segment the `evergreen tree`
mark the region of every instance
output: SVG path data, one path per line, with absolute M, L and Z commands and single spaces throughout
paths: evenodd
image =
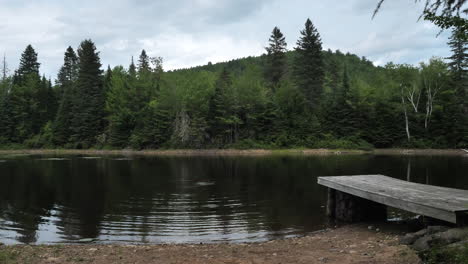
M 107 68 L 107 69 L 104 75 L 103 85 L 104 89 L 104 94 L 108 94 L 106 93 L 111 89 L 112 83 L 111 84 L 113 73 L 113 72 L 109 64 Z
M 74 115 L 73 98 L 74 100 L 74 87 L 72 86 L 67 89 L 65 89 L 62 95 L 58 108 L 55 120 L 52 127 L 53 133 L 53 143 L 59 146 L 63 146 L 70 142 L 70 138 L 73 132 L 72 129 L 72 119 Z
M 466 32 L 460 32 L 464 30 L 462 27 L 454 27 L 448 44 L 451 48 L 452 54 L 449 59 L 448 67 L 449 65 L 452 77 L 452 85 L 455 91 L 453 95 L 449 100 L 451 100 L 451 106 L 446 107 L 447 115 L 445 128 L 451 127 L 450 132 L 447 136 L 452 147 L 468 147 L 468 38 L 466 38 Z
M 64 55 L 64 63 L 58 74 L 56 83 L 58 86 L 58 92 L 57 92 L 59 99 L 58 107 L 54 122 L 52 126 L 53 136 L 53 143 L 56 145 L 62 146 L 68 143 L 72 134 L 71 126 L 71 122 L 74 115 L 73 108 L 74 86 L 78 77 L 79 66 L 78 62 L 78 58 L 72 47 L 68 47 Z
M 143 49 L 139 57 L 138 64 L 138 72 L 139 74 L 143 74 L 145 72 L 149 72 L 150 70 L 150 59 L 145 50 Z
M 360 117 L 360 113 L 356 110 L 357 106 L 352 94 L 350 82 L 348 69 L 345 64 L 343 75 L 342 85 L 340 90 L 339 90 L 334 103 L 328 110 L 327 116 L 328 122 L 328 128 L 335 136 L 340 137 L 347 137 L 356 136 L 359 130 L 359 128 L 363 126 L 363 121 Z
M 16 71 L 14 76 L 13 83 L 16 85 L 21 85 L 24 83 L 26 76 L 31 75 L 37 75 L 38 78 L 39 76 L 39 70 L 40 64 L 38 61 L 38 55 L 35 51 L 34 48 L 30 45 L 28 45 L 25 50 L 22 54 L 21 56 L 19 68 Z
M 90 40 L 84 40 L 81 44 L 78 50 L 79 64 L 79 72 L 74 93 L 73 108 L 74 115 L 72 120 L 71 129 L 73 133 L 72 140 L 77 148 L 87 148 L 93 146 L 97 141 L 97 137 L 102 133 L 104 125 L 104 107 L 105 99 L 102 79 L 102 75 L 100 59 L 94 43 Z
M 35 97 L 37 101 L 36 124 L 36 131 L 41 129 L 45 124 L 54 119 L 57 108 L 57 103 L 55 95 L 50 81 L 43 76 L 40 82 L 39 88 L 36 92 Z
M 210 137 L 213 143 L 222 144 L 228 143 L 232 143 L 232 129 L 231 125 L 233 120 L 232 111 L 230 111 L 230 107 L 233 103 L 229 101 L 227 94 L 232 85 L 232 79 L 229 72 L 225 69 L 223 69 L 216 83 L 214 92 L 210 99 L 209 104 L 208 116 L 209 124 L 209 131 Z
M 452 32 L 448 45 L 450 46 L 452 52 L 452 56 L 449 57 L 449 67 L 450 67 L 454 82 L 457 87 L 459 95 L 463 98 L 467 95 L 468 91 L 468 39 L 459 31 L 463 29 L 459 27 L 455 27 Z
M 14 142 L 17 135 L 15 131 L 16 129 L 13 112 L 13 106 L 11 98 L 13 94 L 8 93 L 1 97 L 0 106 L 0 144 L 4 144 Z
M 132 77 L 130 72 L 128 73 L 121 67 L 116 67 L 113 71 L 110 88 L 107 93 L 106 110 L 108 114 L 107 119 L 109 122 L 109 143 L 114 146 L 121 147 L 127 147 L 129 143 L 128 140 L 134 130 L 136 121 L 136 112 L 134 108 L 133 99 L 135 96 L 135 86 L 131 84 L 135 77 Z
M 266 78 L 271 84 L 274 87 L 278 86 L 285 73 L 286 69 L 286 58 L 285 51 L 286 53 L 287 44 L 284 36 L 278 27 L 275 27 L 273 30 L 269 40 L 269 47 L 266 48 L 267 52 L 267 64 L 265 74 L 266 74 Z
M 324 65 L 322 55 L 322 45 L 319 33 L 312 23 L 308 18 L 305 24 L 305 29 L 301 31 L 301 36 L 297 43 L 296 52 L 297 52 L 294 63 L 294 68 L 295 82 L 306 98 L 311 109 L 316 110 L 320 103 L 320 98 L 323 90 L 324 76 Z
M 60 69 L 57 77 L 56 84 L 57 85 L 62 89 L 69 87 L 74 82 L 75 82 L 78 76 L 78 59 L 76 54 L 72 47 L 69 46 L 66 51 L 64 55 L 64 63 L 62 67 Z
M 137 75 L 136 70 L 136 66 L 135 66 L 133 57 L 132 55 L 131 62 L 131 63 L 129 67 L 129 71 L 128 71 L 130 76 L 133 78 L 136 78 Z
M 15 72 L 13 79 L 13 84 L 10 89 L 4 105 L 10 109 L 5 109 L 4 114 L 8 114 L 10 116 L 3 116 L 14 128 L 10 139 L 12 142 L 21 143 L 39 132 L 43 121 L 38 118 L 39 113 L 43 112 L 44 105 L 39 102 L 37 95 L 40 89 L 41 81 L 39 74 L 39 68 L 40 64 L 37 60 L 37 54 L 30 44 L 28 46 L 22 54 L 19 67 Z

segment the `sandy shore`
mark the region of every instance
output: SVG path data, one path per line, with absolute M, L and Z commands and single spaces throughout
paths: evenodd
M 185 244 L 173 245 L 66 245 L 40 246 L 29 246 L 25 245 L 0 247 L 0 263 L 34 263 L 38 264 L 53 263 L 93 263 L 97 264 L 118 263 L 132 264 L 163 263 L 188 263 L 192 264 L 213 263 L 258 263 L 321 263 L 344 264 L 353 263 L 358 264 L 416 264 L 421 262 L 415 253 L 407 247 L 398 244 L 398 235 L 392 232 L 384 231 L 369 230 L 367 225 L 351 225 L 315 233 L 305 237 L 271 241 L 263 243 L 241 244 L 217 244 L 189 245 Z
M 91 149 L 87 150 L 65 149 L 24 149 L 22 150 L 0 150 L 0 155 L 13 154 L 31 154 L 54 155 L 126 155 L 161 156 L 256 156 L 279 155 L 331 155 L 354 154 L 366 154 L 389 155 L 466 155 L 467 153 L 461 150 L 451 149 L 378 149 L 368 151 L 358 150 L 341 150 L 319 149 L 295 149 L 275 150 L 255 149 L 247 150 L 225 149 L 203 149 L 197 150 L 193 149 L 183 150 L 144 150 L 140 151 L 134 150 L 97 150 Z

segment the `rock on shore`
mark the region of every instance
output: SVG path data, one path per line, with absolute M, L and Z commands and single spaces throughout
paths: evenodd
M 451 228 L 443 226 L 431 226 L 415 233 L 408 234 L 400 239 L 400 244 L 408 245 L 419 253 L 419 255 L 424 262 L 430 264 L 468 264 L 468 228 Z

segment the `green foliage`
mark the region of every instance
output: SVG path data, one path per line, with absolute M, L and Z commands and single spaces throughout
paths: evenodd
M 136 119 L 137 109 L 135 109 L 136 104 L 134 104 L 136 93 L 134 75 L 132 78 L 131 72 L 127 73 L 122 67 L 115 67 L 111 75 L 110 88 L 107 93 L 106 107 L 107 115 L 107 119 L 109 123 L 108 131 L 109 135 L 109 144 L 118 147 L 126 147 L 128 143 L 128 140 L 136 124 Z
M 465 241 L 465 244 L 461 244 L 457 246 L 452 246 L 436 247 L 428 251 L 421 254 L 422 259 L 429 264 L 461 264 L 468 263 L 468 245 Z
M 59 72 L 57 77 L 56 84 L 60 88 L 61 92 L 60 91 L 59 95 L 62 95 L 63 91 L 65 88 L 70 86 L 74 82 L 75 82 L 78 76 L 78 58 L 75 52 L 72 47 L 69 46 L 66 51 L 64 55 L 64 63 Z
M 26 140 L 25 139 L 24 145 L 28 147 L 29 148 L 49 148 L 53 146 L 53 135 L 52 122 L 48 121 L 41 130 L 39 134 L 34 135 L 33 137 Z
M 100 69 L 101 65 L 98 53 L 94 44 L 91 40 L 84 40 L 81 44 L 78 50 L 79 66 L 78 76 L 75 87 L 73 102 L 73 116 L 71 122 L 71 127 L 72 133 L 71 140 L 77 148 L 88 148 L 94 145 L 98 136 L 103 132 L 104 126 L 104 113 L 105 97 L 101 75 L 102 71 Z
M 305 29 L 301 31 L 301 38 L 297 41 L 296 54 L 294 64 L 294 71 L 295 81 L 307 100 L 308 103 L 313 110 L 317 109 L 319 105 L 323 89 L 324 77 L 324 67 L 322 51 L 322 44 L 319 32 L 308 18 L 305 24 Z
M 237 105 L 235 101 L 235 97 L 231 94 L 234 90 L 232 88 L 232 78 L 227 70 L 225 68 L 221 73 L 216 83 L 214 92 L 210 99 L 209 104 L 208 116 L 209 124 L 209 132 L 212 144 L 219 145 L 231 144 L 237 140 L 239 125 L 242 123 L 237 114 Z
M 28 76 L 35 75 L 39 76 L 39 70 L 40 64 L 38 61 L 38 55 L 35 51 L 33 47 L 30 45 L 28 45 L 25 50 L 22 54 L 21 56 L 19 68 L 16 70 L 14 75 L 13 82 L 16 85 L 23 85 L 26 80 Z
M 275 27 L 272 32 L 271 36 L 269 40 L 269 45 L 266 49 L 267 53 L 267 64 L 265 68 L 265 77 L 270 83 L 272 87 L 276 87 L 282 79 L 286 71 L 286 57 L 285 53 L 287 49 L 287 44 L 284 36 L 279 28 Z
M 18 255 L 17 253 L 13 253 L 9 251 L 4 249 L 0 249 L 0 263 L 5 264 L 10 264 L 17 263 L 17 259 Z
M 55 147 L 76 148 L 89 148 L 93 147 L 146 149 L 151 148 L 300 148 L 367 149 L 374 147 L 412 147 L 425 148 L 468 147 L 468 101 L 466 87 L 466 45 L 455 32 L 449 44 L 452 48 L 453 54 L 448 64 L 438 57 L 417 66 L 388 64 L 384 67 L 376 67 L 366 58 L 338 51 L 322 51 L 320 34 L 309 19 L 294 51 L 286 51 L 285 37 L 277 27 L 273 30 L 266 56 L 252 57 L 174 71 L 164 72 L 162 57 L 149 57 L 143 49 L 136 65 L 133 60 L 127 69 L 119 65 L 102 73 L 99 55 L 93 42 L 89 40 L 82 41 L 77 56 L 71 47 L 67 48 L 54 88 L 49 80 L 40 77 L 37 54 L 30 45 L 24 51 L 19 68 L 13 76 L 5 76 L 0 82 L 0 143 L 2 147 L 16 147 L 21 144 L 33 148 Z
M 444 30 L 451 28 L 455 28 L 454 36 L 459 39 L 463 41 L 468 41 L 468 20 L 458 15 L 454 16 L 450 15 L 437 15 L 436 12 L 430 11 L 425 11 L 423 15 L 424 19 L 430 21 L 439 27 Z
M 324 138 L 312 143 L 311 147 L 314 148 L 338 149 L 349 149 L 370 150 L 374 148 L 373 145 L 358 137 L 345 137 L 337 138 L 329 134 L 327 134 L 322 137 Z

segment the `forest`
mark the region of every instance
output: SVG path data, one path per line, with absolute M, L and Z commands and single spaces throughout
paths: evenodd
M 226 62 L 164 72 L 162 57 L 150 57 L 144 49 L 136 60 L 131 59 L 129 66 L 103 67 L 96 44 L 90 39 L 82 41 L 76 50 L 69 46 L 65 51 L 63 64 L 54 81 L 41 76 L 37 51 L 29 44 L 23 52 L 17 69 L 10 74 L 4 57 L 0 79 L 0 148 L 107 148 L 112 149 L 205 148 L 304 148 L 362 149 L 399 147 L 422 148 L 468 148 L 468 67 L 466 19 L 460 18 L 448 26 L 432 16 L 434 23 L 451 31 L 450 42 L 451 56 L 447 58 L 434 57 L 417 65 L 388 63 L 384 66 L 376 66 L 366 58 L 340 51 L 323 50 L 319 31 L 308 18 L 293 49 L 288 49 L 286 38 L 278 27 L 273 29 L 263 56 L 242 58 Z

